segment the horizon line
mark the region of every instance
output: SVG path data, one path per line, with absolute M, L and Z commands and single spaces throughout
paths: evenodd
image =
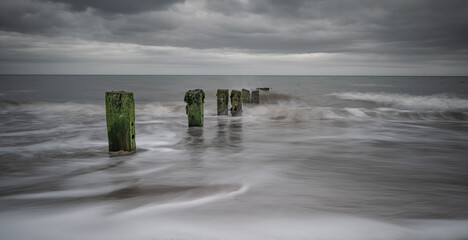
M 468 75 L 364 75 L 366 74 L 358 75 L 349 75 L 339 74 L 335 75 L 331 74 L 330 75 L 326 74 L 320 74 L 316 75 L 312 74 L 45 74 L 23 73 L 0 74 L 0 76 L 46 76 L 285 76 L 302 77 L 300 76 L 307 77 L 468 77 Z

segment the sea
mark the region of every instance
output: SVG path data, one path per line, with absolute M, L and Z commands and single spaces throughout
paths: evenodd
M 468 240 L 468 77 L 320 76 L 169 76 L 79 75 L 0 75 L 0 240 L 65 240 L 195 240 L 306 239 L 329 240 Z M 136 151 L 133 155 L 114 157 L 109 156 L 106 124 L 105 91 L 133 91 L 135 100 Z M 216 89 L 240 90 L 244 89 L 271 88 L 260 92 L 260 104 L 244 104 L 242 117 L 217 116 Z M 206 95 L 204 106 L 204 126 L 188 128 L 184 96 L 189 89 L 203 89 Z

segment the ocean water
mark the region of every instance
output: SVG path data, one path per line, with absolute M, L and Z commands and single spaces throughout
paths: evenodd
M 355 240 L 365 239 L 468 239 L 468 77 L 330 77 L 296 76 L 4 76 L 0 80 L 0 239 L 77 239 L 98 240 L 113 239 L 331 239 Z M 134 92 L 136 104 L 136 154 L 120 157 L 109 157 L 105 117 L 104 92 L 110 90 L 126 90 Z M 244 105 L 243 117 L 216 116 L 216 88 L 236 89 L 270 87 L 270 92 L 261 92 L 261 105 Z M 183 99 L 186 90 L 202 87 L 206 94 L 204 128 L 188 128 Z

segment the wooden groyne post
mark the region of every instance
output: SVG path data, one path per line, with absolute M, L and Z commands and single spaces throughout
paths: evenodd
M 242 103 L 249 103 L 251 102 L 251 98 L 250 91 L 246 89 L 242 89 Z
M 231 115 L 234 116 L 241 116 L 242 114 L 242 95 L 241 91 L 236 90 L 232 90 L 231 93 L 230 97 L 231 101 Z
M 135 136 L 135 104 L 132 92 L 120 91 L 110 91 L 105 93 L 106 109 L 106 118 L 108 135 L 109 149 L 110 155 L 125 155 L 133 153 L 136 149 Z
M 217 92 L 216 97 L 217 95 L 217 115 L 228 115 L 228 111 L 229 95 L 229 90 L 227 89 L 218 89 Z
M 253 90 L 251 96 L 251 103 L 258 104 L 259 104 L 260 94 L 259 95 L 259 90 Z
M 204 104 L 205 94 L 203 90 L 201 89 L 194 89 L 196 90 L 191 90 L 187 91 L 185 95 L 184 100 L 187 104 L 186 107 L 186 113 L 188 117 L 188 123 L 189 127 L 201 127 L 203 126 L 204 118 Z

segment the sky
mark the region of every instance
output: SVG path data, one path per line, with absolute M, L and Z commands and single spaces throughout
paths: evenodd
M 0 0 L 0 74 L 174 74 L 243 75 L 468 75 L 468 1 L 463 0 L 243 0 L 31 0 Z

